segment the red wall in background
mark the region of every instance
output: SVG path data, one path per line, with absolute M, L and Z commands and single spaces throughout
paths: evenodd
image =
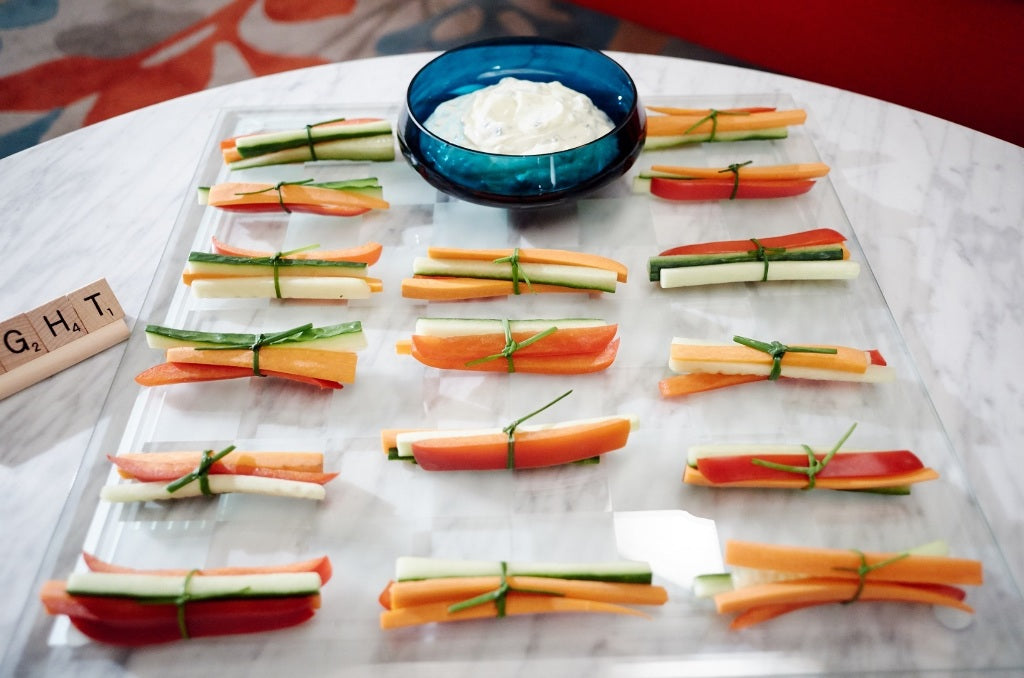
M 1024 146 L 1024 0 L 811 0 L 782 2 L 771 0 L 574 0 L 577 4 L 638 23 L 772 71 L 868 95 L 925 112 Z

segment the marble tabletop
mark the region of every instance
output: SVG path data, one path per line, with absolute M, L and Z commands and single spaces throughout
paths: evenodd
M 1017 470 L 1017 449 L 1024 436 L 1024 360 L 1018 346 L 1024 334 L 1024 190 L 1024 149 L 928 115 L 830 87 L 750 70 L 680 59 L 612 53 L 636 80 L 641 96 L 785 93 L 810 111 L 806 131 L 831 171 L 830 178 L 954 450 L 965 460 L 967 480 L 1017 582 L 1024 582 L 1024 484 Z M 133 112 L 60 137 L 0 161 L 2 234 L 5 265 L 0 268 L 0 319 L 11 317 L 104 276 L 108 280 L 132 324 L 147 322 L 140 315 L 200 157 L 222 110 L 230 107 L 356 105 L 398 102 L 411 75 L 429 58 L 418 54 L 326 65 L 223 86 Z M 101 417 L 111 384 L 126 348 L 122 344 L 0 402 L 0 530 L 4 543 L 0 574 L 8 589 L 0 608 L 0 653 L 16 634 L 24 607 L 28 603 L 84 451 L 106 423 Z M 491 667 L 517 675 L 524 665 L 506 662 Z M 655 662 L 646 675 L 673 675 Z M 4 668 L 14 668 L 16 658 L 8 654 Z

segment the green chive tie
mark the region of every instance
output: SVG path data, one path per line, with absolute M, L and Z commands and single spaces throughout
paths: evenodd
M 733 186 L 729 199 L 730 200 L 734 200 L 738 192 L 740 175 L 738 174 L 741 167 L 751 164 L 753 161 L 749 160 L 741 163 L 734 163 L 725 168 L 726 169 L 719 170 L 719 173 L 725 173 L 730 172 L 734 175 Z
M 523 271 L 520 262 L 520 248 L 515 248 L 510 256 L 495 259 L 492 263 L 509 263 L 511 267 L 511 277 L 513 285 L 513 293 L 517 295 L 521 294 L 520 287 L 520 279 L 525 283 L 532 293 L 532 285 L 529 279 Z
M 178 491 L 192 482 L 198 480 L 201 492 L 205 497 L 214 495 L 210 489 L 208 476 L 211 467 L 218 461 L 234 450 L 235 446 L 231 445 L 215 454 L 209 449 L 203 451 L 203 455 L 198 466 L 195 470 L 168 484 L 165 488 L 169 494 Z
M 287 213 L 291 213 L 291 211 L 286 205 L 283 199 L 282 187 L 292 185 L 304 185 L 314 182 L 313 178 L 297 181 L 282 181 L 273 186 L 254 191 L 236 193 L 236 195 L 253 195 L 273 191 L 277 192 L 279 204 L 282 210 Z
M 558 327 L 551 327 L 520 342 L 513 340 L 510 323 L 508 319 L 503 319 L 502 321 L 506 342 L 505 346 L 501 352 L 469 361 L 464 364 L 468 367 L 492 360 L 503 358 L 507 360 L 508 367 L 507 371 L 510 373 L 515 372 L 513 354 L 518 350 L 544 338 L 556 331 Z
M 857 425 L 855 422 L 826 455 L 819 461 L 811 448 L 807 444 L 802 445 L 808 457 L 808 466 L 800 466 L 781 464 L 767 460 L 756 458 L 752 459 L 751 463 L 761 467 L 798 474 L 806 475 L 809 483 L 802 489 L 811 490 L 815 488 L 817 474 L 821 472 L 834 457 L 853 432 Z
M 516 428 L 521 424 L 527 420 L 549 408 L 572 393 L 571 389 L 540 408 L 514 421 L 501 430 L 508 435 L 507 450 L 506 468 L 513 469 L 516 467 L 515 460 L 515 443 L 514 436 Z
M 838 350 L 834 348 L 819 347 L 787 346 L 778 341 L 764 342 L 736 335 L 732 341 L 767 354 L 772 358 L 772 367 L 768 377 L 769 380 L 777 380 L 781 374 L 782 367 L 781 362 L 784 355 L 788 352 L 827 354 L 837 354 Z
M 856 568 L 847 568 L 837 567 L 836 570 L 854 572 L 858 575 L 858 585 L 852 597 L 848 600 L 842 601 L 842 604 L 848 604 L 856 602 L 860 597 L 863 592 L 866 582 L 866 578 L 869 573 L 873 571 L 908 557 L 910 553 L 906 551 L 872 565 L 867 564 L 866 556 L 862 551 L 855 549 L 851 550 L 860 557 L 860 565 Z

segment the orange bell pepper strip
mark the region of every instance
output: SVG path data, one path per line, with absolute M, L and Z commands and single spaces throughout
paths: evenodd
M 412 447 L 413 456 L 420 467 L 428 471 L 471 470 L 496 470 L 508 468 L 510 463 L 516 469 L 537 468 L 566 464 L 586 459 L 625 447 L 631 430 L 631 421 L 626 417 L 616 417 L 599 421 L 535 430 L 517 429 L 514 434 L 511 455 L 509 449 L 509 436 L 503 432 L 473 436 L 454 436 L 445 438 L 442 431 L 437 437 L 413 442 Z
M 553 356 L 541 355 L 512 356 L 513 371 L 523 373 L 558 374 L 581 374 L 601 371 L 608 368 L 615 360 L 620 341 L 617 337 L 601 351 L 596 353 L 555 355 Z M 426 356 L 418 352 L 410 341 L 401 341 L 396 344 L 396 351 L 400 354 L 408 354 L 423 364 L 433 368 L 487 372 L 510 372 L 508 361 L 503 358 L 472 364 L 466 364 L 483 356 L 448 356 L 442 357 Z

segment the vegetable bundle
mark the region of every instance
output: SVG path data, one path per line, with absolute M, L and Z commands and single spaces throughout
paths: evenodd
M 330 216 L 349 217 L 364 214 L 374 209 L 389 209 L 389 203 L 383 199 L 381 187 L 376 178 L 326 182 L 315 182 L 311 179 L 296 181 L 282 181 L 275 184 L 246 182 L 227 182 L 208 187 L 199 187 L 197 196 L 199 204 L 213 206 L 227 211 L 251 213 L 281 212 L 288 213 L 297 212 Z
M 964 585 L 981 585 L 984 580 L 980 561 L 929 554 L 945 547 L 940 544 L 897 553 L 873 553 L 851 550 L 786 546 L 740 541 L 727 541 L 723 559 L 732 573 L 703 575 L 694 581 L 697 596 L 713 596 L 719 614 L 735 614 L 730 627 L 735 630 L 746 628 L 797 610 L 824 604 L 887 601 L 945 606 L 968 612 L 974 612 L 965 602 Z
M 381 245 L 371 242 L 359 248 L 309 253 L 308 248 L 274 253 L 234 248 L 215 240 L 213 253 L 194 251 L 190 253 L 182 279 L 196 298 L 365 299 L 384 289 L 381 280 L 367 276 L 367 267 L 379 260 Z
M 556 374 L 577 374 L 601 371 L 610 366 L 616 357 L 620 339 L 616 338 L 617 326 L 598 319 L 580 318 L 514 320 L 499 319 L 419 318 L 411 339 L 399 341 L 395 346 L 398 354 L 409 355 L 425 365 L 441 369 L 478 371 Z
M 137 482 L 106 485 L 101 490 L 101 499 L 112 502 L 150 501 L 232 493 L 245 493 L 304 499 L 321 500 L 325 497 L 324 485 L 336 477 L 338 473 L 324 473 L 323 454 L 318 452 L 258 452 L 236 451 L 233 445 L 214 454 L 212 450 L 203 451 L 132 453 L 107 457 L 117 468 L 120 476 Z
M 806 120 L 806 112 L 801 109 L 779 111 L 769 107 L 736 108 L 728 109 L 685 109 L 673 107 L 649 106 L 648 110 L 661 115 L 652 115 L 647 118 L 645 150 L 653 150 L 703 142 L 721 142 L 756 139 L 780 139 L 788 136 L 788 126 L 803 125 Z
M 751 167 L 751 161 L 735 163 L 723 168 L 708 168 L 655 165 L 649 170 L 640 173 L 634 180 L 633 190 L 638 193 L 646 193 L 669 200 L 682 201 L 693 201 L 782 198 L 804 194 L 814 186 L 816 179 L 826 175 L 830 169 L 824 163 L 805 163 L 773 166 Z
M 220 147 L 225 164 L 232 170 L 272 165 L 324 160 L 389 161 L 395 159 L 394 146 L 390 121 L 378 118 L 360 118 L 351 120 L 339 119 L 312 124 L 299 129 L 254 133 L 222 140 Z
M 113 565 L 86 553 L 84 558 L 88 571 L 72 573 L 66 581 L 47 580 L 39 594 L 47 614 L 68 616 L 73 626 L 93 640 L 120 646 L 141 646 L 192 638 L 261 632 L 294 626 L 311 619 L 320 605 L 320 589 L 331 577 L 331 564 L 327 557 L 279 566 L 181 570 L 139 570 Z
M 379 600 L 385 610 L 380 616 L 380 627 L 385 630 L 425 624 L 518 615 L 569 612 L 603 613 L 646 616 L 628 605 L 661 605 L 667 602 L 667 593 L 663 587 L 651 585 L 652 575 L 647 563 L 629 561 L 606 563 L 525 563 L 482 561 L 457 561 L 437 559 L 402 557 L 396 561 L 396 576 L 381 593 Z
M 659 389 L 663 398 L 685 395 L 753 382 L 783 378 L 874 383 L 890 381 L 895 377 L 878 350 L 863 350 L 839 346 L 788 346 L 777 341 L 767 342 L 736 336 L 733 344 L 719 345 L 697 340 L 675 337 L 672 341 L 668 368 L 677 375 L 660 380 Z
M 627 281 L 627 269 L 622 263 L 604 257 L 570 251 L 546 249 L 504 249 L 486 250 L 430 247 L 427 256 L 414 259 L 413 276 L 402 282 L 402 296 L 409 298 L 437 301 L 445 301 L 525 294 L 589 292 L 615 292 L 617 283 Z
M 277 377 L 337 390 L 354 381 L 357 358 L 356 352 L 367 346 L 359 320 L 336 325 L 316 328 L 308 324 L 277 333 L 259 335 L 192 331 L 150 325 L 145 329 L 149 347 L 165 350 L 165 362 L 144 371 L 135 377 L 138 384 L 152 386 L 251 377 Z
M 665 288 L 749 281 L 852 279 L 859 275 L 859 263 L 849 260 L 850 253 L 845 244 L 846 237 L 833 229 L 815 229 L 781 236 L 701 243 L 672 248 L 650 258 L 648 263 L 649 279 Z
M 687 466 L 683 478 L 684 483 L 703 486 L 726 488 L 826 489 L 875 492 L 887 494 L 909 494 L 912 484 L 938 479 L 938 472 L 926 467 L 912 451 L 904 450 L 857 451 L 840 449 L 854 430 L 852 426 L 831 449 L 813 448 L 807 445 L 708 445 L 694 446 L 689 449 Z
M 522 469 L 544 467 L 599 459 L 599 455 L 625 447 L 630 433 L 638 424 L 635 416 L 614 416 L 539 425 L 522 425 L 525 421 L 570 395 L 570 391 L 503 428 L 438 431 L 387 429 L 381 433 L 382 446 L 389 459 L 411 461 L 429 471 Z

